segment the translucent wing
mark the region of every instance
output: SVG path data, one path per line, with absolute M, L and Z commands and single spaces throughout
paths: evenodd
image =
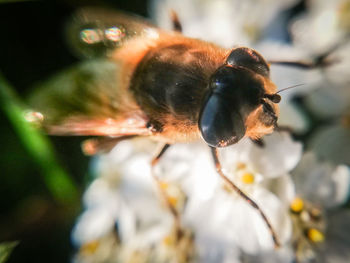
M 97 8 L 86 8 L 78 11 L 67 25 L 67 31 L 69 43 L 73 51 L 81 57 L 93 58 L 79 64 L 58 74 L 45 83 L 40 84 L 30 98 L 30 104 L 33 110 L 42 113 L 44 117 L 42 125 L 48 133 L 58 135 L 86 135 L 109 136 L 151 135 L 151 130 L 147 128 L 148 118 L 137 105 L 128 90 L 129 80 L 127 76 L 131 76 L 133 68 L 136 64 L 133 54 L 140 50 L 146 49 L 143 43 L 147 41 L 148 45 L 158 38 L 161 32 L 149 23 L 141 18 L 126 15 L 120 12 Z M 137 40 L 137 47 L 129 48 L 128 42 L 132 40 Z M 115 55 L 119 50 L 124 50 L 119 57 Z
M 150 131 L 147 127 L 148 119 L 123 89 L 117 74 L 118 68 L 118 64 L 105 60 L 89 60 L 55 75 L 47 81 L 38 85 L 29 100 L 29 104 L 34 112 L 39 112 L 43 115 L 42 126 L 49 134 L 62 135 L 85 135 L 108 136 L 141 135 L 150 135 Z
M 79 56 L 88 58 L 108 55 L 117 48 L 121 47 L 129 40 L 136 37 L 144 37 L 149 38 L 158 37 L 160 30 L 155 27 L 150 23 L 148 21 L 137 16 L 128 15 L 124 13 L 113 10 L 89 7 L 79 10 L 72 18 L 67 25 L 66 30 L 68 43 L 74 53 Z

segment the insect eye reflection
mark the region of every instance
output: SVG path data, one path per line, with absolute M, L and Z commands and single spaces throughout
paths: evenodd
M 277 119 L 276 109 L 268 103 L 278 103 L 282 97 L 276 93 L 270 94 L 266 93 L 270 83 L 268 79 L 262 75 L 252 70 L 258 62 L 249 58 L 250 53 L 242 53 L 240 48 L 236 62 L 240 65 L 232 65 L 228 64 L 221 67 L 211 76 L 212 81 L 209 84 L 209 92 L 203 105 L 198 124 L 201 132 L 202 137 L 211 147 L 224 147 L 236 143 L 245 136 L 250 137 L 251 131 L 262 132 L 259 127 L 275 126 Z M 264 109 L 256 112 L 262 104 Z M 242 67 L 243 63 L 251 68 Z M 229 58 L 235 53 L 232 51 Z
M 226 61 L 228 65 L 235 66 L 241 66 L 251 70 L 258 74 L 259 74 L 265 77 L 269 77 L 269 74 L 270 70 L 268 65 L 264 58 L 256 51 L 252 49 L 245 47 L 240 47 L 233 50 L 232 50 Z

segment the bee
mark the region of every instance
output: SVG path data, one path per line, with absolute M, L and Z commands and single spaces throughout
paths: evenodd
M 201 139 L 210 147 L 218 173 L 236 192 L 258 210 L 271 232 L 275 245 L 279 245 L 277 237 L 270 223 L 258 205 L 245 194 L 222 173 L 217 149 L 234 144 L 246 137 L 256 140 L 273 131 L 277 124 L 279 110 L 278 105 L 281 99 L 274 84 L 270 79 L 269 63 L 256 51 L 246 47 L 238 47 L 231 49 L 224 49 L 214 44 L 186 37 L 180 33 L 181 25 L 173 14 L 174 31 L 166 31 L 158 28 L 139 18 L 112 11 L 87 8 L 78 12 L 69 27 L 67 33 L 74 51 L 91 59 L 78 66 L 66 71 L 47 88 L 40 89 L 32 98 L 33 108 L 44 116 L 42 127 L 51 135 L 75 135 L 105 137 L 106 139 L 94 139 L 94 144 L 86 144 L 85 150 L 91 153 L 124 139 L 136 136 L 144 136 L 164 143 L 164 147 L 151 163 L 154 165 L 170 145 L 179 142 L 190 142 Z

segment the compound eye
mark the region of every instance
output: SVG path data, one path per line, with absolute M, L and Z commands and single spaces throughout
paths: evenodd
M 202 110 L 199 121 L 199 127 L 203 138 L 207 144 L 213 147 L 224 147 L 238 142 L 245 134 L 245 126 L 243 120 L 241 116 L 237 111 L 233 111 L 232 106 L 228 107 L 223 99 L 219 96 L 214 94 L 210 96 Z
M 236 65 L 237 66 L 241 66 L 249 69 L 265 77 L 269 77 L 269 67 L 266 61 L 265 60 L 259 53 L 252 49 L 244 47 L 240 47 L 233 50 L 231 52 L 226 61 L 226 63 L 232 66 Z

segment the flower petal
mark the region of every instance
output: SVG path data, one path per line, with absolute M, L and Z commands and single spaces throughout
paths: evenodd
M 301 157 L 302 151 L 302 146 L 300 142 L 293 141 L 291 137 L 288 133 L 284 132 L 276 132 L 272 134 L 264 137 L 265 147 L 252 147 L 250 154 L 251 159 L 251 163 L 255 170 L 264 175 L 268 178 L 276 177 L 287 173 L 295 167 L 299 161 Z

